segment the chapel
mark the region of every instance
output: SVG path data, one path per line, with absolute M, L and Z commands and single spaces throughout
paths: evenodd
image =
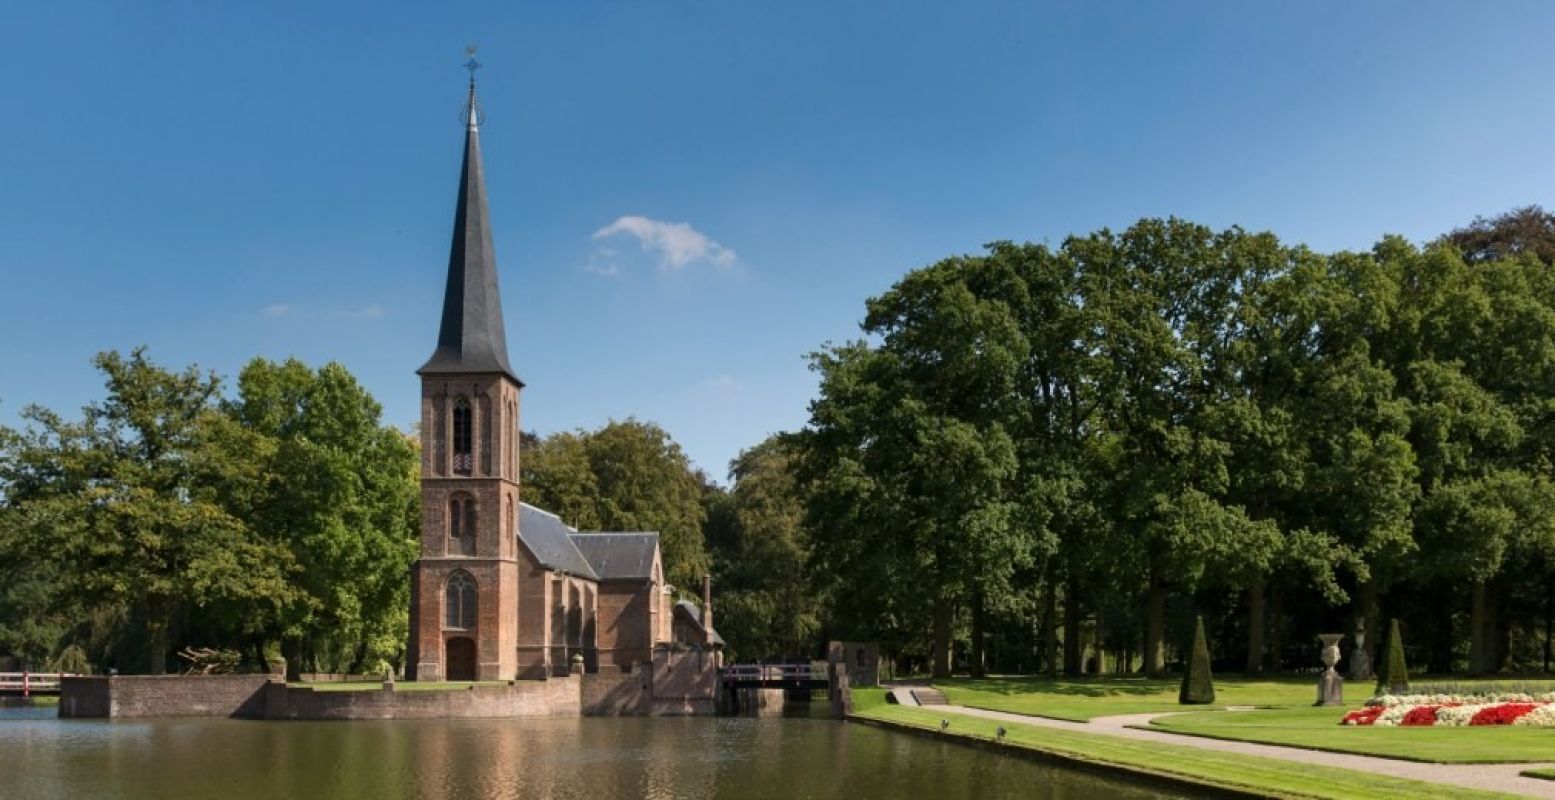
M 723 643 L 713 627 L 709 581 L 703 578 L 701 604 L 674 600 L 674 588 L 666 583 L 657 532 L 579 532 L 556 515 L 521 501 L 520 407 L 524 386 L 509 362 L 479 140 L 482 119 L 471 69 L 462 164 L 439 333 L 435 352 L 417 371 L 421 381 L 421 553 L 413 568 L 407 679 L 425 681 L 540 679 L 582 672 L 625 671 L 652 660 L 656 650 L 691 647 L 720 651 Z

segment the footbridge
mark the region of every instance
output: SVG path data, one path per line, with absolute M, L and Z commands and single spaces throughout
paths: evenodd
M 806 690 L 826 690 L 829 686 L 829 674 L 826 662 L 813 662 L 804 664 L 736 664 L 724 667 L 720 680 L 727 689 L 748 689 L 752 688 Z

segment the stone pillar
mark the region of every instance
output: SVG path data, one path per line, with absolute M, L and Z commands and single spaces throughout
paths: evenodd
M 853 711 L 847 664 L 842 661 L 830 661 L 829 666 L 829 692 L 831 716 L 836 719 L 844 719 Z
M 1343 691 L 1343 679 L 1334 668 L 1340 659 L 1339 641 L 1343 638 L 1343 634 L 1320 634 L 1319 638 L 1323 645 L 1321 656 L 1325 669 L 1320 678 L 1317 706 L 1344 706 Z

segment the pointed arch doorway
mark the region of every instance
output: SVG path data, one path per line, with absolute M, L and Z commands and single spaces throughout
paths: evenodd
M 476 677 L 476 648 L 473 639 L 461 636 L 449 638 L 446 643 L 445 680 L 452 681 L 474 681 Z

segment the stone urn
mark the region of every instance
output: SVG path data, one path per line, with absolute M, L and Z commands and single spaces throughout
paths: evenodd
M 1339 644 L 1344 634 L 1320 634 L 1318 638 L 1322 644 L 1321 659 L 1325 669 L 1320 678 L 1317 705 L 1322 706 L 1340 706 L 1344 705 L 1343 694 L 1343 679 L 1335 669 L 1341 658 Z
M 584 656 L 580 653 L 574 653 L 570 659 L 570 674 L 575 675 L 582 675 L 585 670 L 585 661 Z

